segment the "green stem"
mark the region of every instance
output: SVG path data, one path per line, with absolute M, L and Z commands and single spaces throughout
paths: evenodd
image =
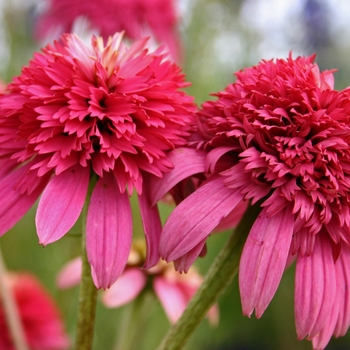
M 199 325 L 207 313 L 210 308 L 231 282 L 238 270 L 239 262 L 242 250 L 248 234 L 253 223 L 261 210 L 259 205 L 249 207 L 237 228 L 231 236 L 226 244 L 215 260 L 208 272 L 203 283 L 188 305 L 181 317 L 178 321 L 169 331 L 158 348 L 158 350 L 179 350 L 183 348 L 191 335 Z
M 95 182 L 91 181 L 89 188 L 89 192 L 85 202 L 82 214 L 82 273 L 79 296 L 78 315 L 77 325 L 76 344 L 75 350 L 92 350 L 94 330 L 95 316 L 97 296 L 97 290 L 93 282 L 91 274 L 91 268 L 87 258 L 86 249 L 86 226 L 87 210 L 91 195 Z

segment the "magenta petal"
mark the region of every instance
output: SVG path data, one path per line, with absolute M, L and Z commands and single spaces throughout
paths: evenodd
M 350 268 L 349 270 L 350 262 L 350 248 L 344 245 L 340 256 L 335 264 L 337 284 L 337 295 L 336 299 L 339 299 L 341 303 L 339 310 L 339 315 L 335 329 L 335 336 L 337 337 L 345 335 L 349 327 L 350 323 Z
M 164 309 L 166 314 L 172 324 L 178 320 L 185 309 L 189 300 L 186 295 L 182 289 L 180 284 L 175 281 L 168 280 L 162 276 L 154 277 L 153 288 Z
M 179 182 L 195 174 L 205 172 L 206 152 L 199 150 L 188 148 L 180 148 L 173 151 L 168 154 L 168 159 L 173 163 L 174 167 L 169 173 L 165 173 L 162 178 L 153 177 L 150 184 L 151 191 L 150 195 L 152 207 L 154 205 Z
M 242 195 L 235 191 L 224 186 L 222 177 L 218 177 L 202 186 L 178 205 L 169 217 L 163 229 L 160 245 L 160 255 L 170 261 L 178 259 L 195 247 L 206 238 L 219 223 L 226 216 L 231 212 L 242 199 Z
M 221 220 L 220 224 L 215 228 L 215 232 L 231 229 L 238 225 L 238 224 L 243 216 L 248 207 L 249 203 L 249 201 L 242 200 L 223 220 Z
M 160 257 L 159 254 L 159 245 L 162 227 L 160 218 L 157 206 L 151 207 L 149 201 L 149 188 L 145 180 L 143 188 L 142 194 L 138 196 L 139 206 L 145 235 L 147 252 L 146 260 L 144 264 L 143 268 L 147 269 L 155 266 L 158 262 Z
M 177 271 L 181 273 L 182 272 L 183 272 L 187 273 L 190 268 L 201 253 L 204 247 L 206 242 L 206 237 L 205 239 L 187 253 L 174 261 L 174 265 Z
M 240 262 L 239 275 L 239 283 L 243 314 L 250 316 L 255 308 L 257 317 L 260 318 L 263 313 L 276 292 L 278 286 L 285 268 L 292 239 L 294 224 L 294 218 L 290 208 L 286 208 L 270 218 L 266 216 L 266 209 L 265 207 L 256 219 L 245 243 Z
M 119 278 L 108 290 L 103 293 L 102 300 L 105 306 L 112 308 L 116 308 L 126 304 L 130 302 L 136 298 L 141 292 L 145 286 L 147 280 L 146 276 L 144 272 L 137 268 L 127 268 L 122 274 Z
M 336 283 L 335 276 L 335 271 L 331 243 L 327 237 L 323 237 L 321 232 L 316 238 L 313 251 L 311 256 L 298 256 L 297 261 L 295 277 L 295 311 L 296 329 L 299 340 L 309 335 L 311 339 L 319 333 L 325 325 L 328 317 L 332 310 L 336 291 L 335 288 Z
M 0 235 L 2 235 L 14 226 L 34 204 L 47 184 L 50 176 L 43 176 L 38 184 L 30 194 L 22 193 L 18 187 L 16 187 L 19 181 L 26 176 L 29 166 L 29 165 L 20 168 L 9 174 L 0 181 L 0 196 L 2 203 L 0 210 L 0 221 L 1 219 Z
M 82 267 L 82 261 L 81 257 L 78 257 L 68 262 L 61 270 L 58 275 L 56 279 L 56 285 L 61 289 L 65 289 L 73 287 L 79 285 L 80 281 L 81 281 Z
M 313 348 L 314 350 L 318 350 L 318 349 L 322 350 L 326 347 L 330 340 L 333 334 L 337 321 L 340 310 L 342 300 L 335 298 L 333 307 L 331 312 L 328 316 L 324 326 L 322 330 L 315 336 L 313 338 L 309 338 L 309 340 L 312 340 Z
M 89 182 L 90 168 L 77 165 L 53 177 L 45 189 L 39 203 L 36 215 L 36 219 L 37 233 L 39 237 L 40 243 L 45 245 L 53 242 L 59 239 L 70 230 L 77 220 L 83 207 L 87 192 Z
M 127 192 L 120 193 L 118 186 L 113 175 L 107 172 L 104 177 L 99 179 L 94 189 L 92 194 L 87 217 L 87 249 L 88 259 L 91 265 L 94 282 L 97 288 L 109 288 L 117 279 L 123 271 L 126 265 L 131 247 L 132 235 L 132 216 L 130 204 Z

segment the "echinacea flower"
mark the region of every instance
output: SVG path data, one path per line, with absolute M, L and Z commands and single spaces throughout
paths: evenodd
M 117 32 L 124 31 L 127 37 L 133 40 L 142 38 L 147 35 L 153 35 L 159 44 L 166 44 L 173 58 L 178 59 L 180 55 L 180 42 L 177 29 L 178 19 L 175 6 L 175 0 L 87 0 L 83 1 L 79 0 L 47 0 L 44 11 L 40 13 L 36 21 L 35 33 L 38 38 L 43 39 L 50 31 L 59 33 L 72 32 L 76 20 L 83 17 L 87 19 L 91 28 L 97 30 L 101 36 L 105 39 Z
M 102 301 L 105 306 L 111 308 L 117 308 L 129 303 L 136 299 L 151 283 L 153 291 L 159 300 L 170 322 L 175 323 L 179 318 L 185 309 L 188 303 L 199 287 L 203 280 L 202 276 L 198 273 L 194 267 L 189 270 L 188 274 L 181 274 L 176 272 L 172 264 L 167 264 L 161 260 L 156 266 L 148 270 L 140 269 L 144 258 L 139 246 L 135 249 L 131 249 L 127 265 L 124 271 L 117 281 L 107 290 L 102 293 Z M 57 284 L 59 288 L 64 289 L 72 287 L 80 283 L 82 265 L 81 258 L 79 257 L 67 263 L 60 272 L 57 278 Z M 216 304 L 208 312 L 208 319 L 212 325 L 217 325 L 219 316 L 219 311 Z
M 37 279 L 32 275 L 28 273 L 9 273 L 6 279 L 6 283 L 8 283 L 13 294 L 18 310 L 23 327 L 24 332 L 29 348 L 33 350 L 64 350 L 69 348 L 69 340 L 65 332 L 62 320 L 56 304 Z M 14 349 L 9 331 L 7 325 L 3 309 L 0 302 L 0 350 L 10 350 Z
M 128 196 L 135 189 L 138 196 L 147 244 L 147 256 L 145 267 L 153 266 L 159 261 L 158 248 L 161 226 L 157 206 L 151 207 L 149 197 L 149 182 L 152 177 L 161 177 L 173 167 L 170 151 L 185 144 L 194 124 L 194 110 L 193 99 L 180 90 L 187 85 L 179 67 L 167 60 L 160 50 L 150 53 L 144 47 L 148 39 L 143 39 L 128 47 L 122 43 L 122 34 L 116 33 L 104 46 L 102 38 L 93 37 L 91 46 L 86 44 L 74 34 L 62 36 L 54 45 L 45 47 L 7 88 L 8 93 L 0 96 L 0 180 L 3 205 L 0 211 L 1 225 L 0 234 L 4 234 L 26 213 L 42 193 L 36 215 L 36 225 L 40 243 L 45 245 L 59 239 L 66 234 L 78 219 L 87 196 L 89 183 L 94 184 L 87 213 L 87 252 L 95 284 L 99 288 L 108 288 L 122 272 L 128 259 L 132 237 L 132 214 Z
M 240 259 L 239 282 L 243 313 L 250 316 L 255 308 L 256 317 L 261 317 L 274 295 L 286 266 L 288 257 L 294 256 L 296 260 L 295 295 L 295 313 L 298 338 L 309 337 L 315 349 L 324 349 L 333 333 L 336 337 L 345 334 L 350 324 L 350 292 L 348 286 L 350 274 L 350 218 L 349 205 L 350 191 L 350 96 L 347 90 L 339 91 L 333 90 L 333 75 L 331 71 L 320 72 L 318 67 L 313 61 L 315 56 L 290 58 L 264 61 L 255 66 L 236 73 L 237 81 L 216 95 L 218 100 L 205 102 L 199 113 L 199 126 L 203 140 L 200 145 L 209 153 L 206 159 L 207 172 L 212 175 L 191 195 L 181 202 L 170 216 L 164 227 L 160 244 L 160 254 L 168 261 L 179 259 L 203 241 L 222 219 L 235 209 L 242 199 L 260 207 L 261 211 L 250 231 Z

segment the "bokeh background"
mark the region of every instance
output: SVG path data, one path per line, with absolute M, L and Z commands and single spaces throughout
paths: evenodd
M 229 83 L 234 81 L 233 72 L 258 63 L 260 59 L 285 58 L 292 52 L 293 57 L 317 53 L 316 61 L 322 69 L 339 69 L 335 74 L 336 89 L 342 89 L 350 84 L 350 3 L 346 0 L 182 0 L 177 3 L 180 19 L 180 32 L 183 40 L 184 58 L 182 64 L 188 80 L 193 84 L 187 91 L 194 95 L 198 105 L 210 98 L 209 94 L 223 89 Z M 242 316 L 237 281 L 230 286 L 219 300 L 220 312 L 220 322 L 217 328 L 212 328 L 205 320 L 188 343 L 187 349 L 214 350 L 294 350 L 311 349 L 310 342 L 296 340 L 293 309 L 294 269 L 293 265 L 286 271 L 275 297 L 261 319 L 257 320 L 254 316 L 250 319 Z M 44 248 L 38 245 L 34 222 L 35 212 L 34 208 L 8 233 L 0 238 L 0 243 L 8 268 L 17 271 L 30 271 L 37 275 L 59 304 L 70 336 L 74 339 L 78 294 L 78 287 L 64 291 L 57 290 L 55 283 L 56 276 L 61 267 L 80 252 L 80 223 L 73 228 L 72 232 L 59 241 Z M 21 71 L 21 67 L 27 64 L 34 52 L 40 49 L 40 45 L 33 40 L 32 34 L 37 12 L 44 0 L 0 0 L 0 79 L 8 82 Z M 151 350 L 156 348 L 170 325 L 157 299 L 150 297 L 142 312 L 143 316 L 133 328 L 135 349 Z M 98 301 L 95 343 L 94 350 L 113 349 L 124 315 L 130 311 L 132 304 L 118 309 L 107 309 Z M 231 232 L 224 232 L 211 237 L 208 242 L 208 255 L 197 262 L 198 269 L 204 274 Z M 332 340 L 326 349 L 350 349 L 350 332 L 346 337 Z M 137 205 L 133 202 L 135 237 L 142 236 L 142 232 Z M 161 205 L 163 220 L 170 213 L 171 207 Z

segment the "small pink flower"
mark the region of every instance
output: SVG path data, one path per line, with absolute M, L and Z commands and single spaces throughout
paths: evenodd
M 65 332 L 62 320 L 57 307 L 54 302 L 35 277 L 26 273 L 14 273 L 8 275 L 8 282 L 13 293 L 22 323 L 27 342 L 30 349 L 37 350 L 63 350 L 69 348 L 69 340 Z M 10 335 L 8 330 L 4 312 L 0 305 L 0 350 L 10 350 L 14 349 Z
M 59 239 L 66 234 L 78 219 L 85 201 L 90 180 L 96 182 L 92 192 L 87 215 L 87 251 L 95 283 L 98 288 L 108 288 L 122 272 L 128 259 L 132 237 L 132 217 L 128 194 L 137 191 L 147 244 L 146 268 L 154 265 L 159 261 L 158 249 L 161 225 L 157 207 L 150 204 L 150 182 L 153 177 L 162 177 L 173 168 L 172 160 L 177 154 L 172 155 L 171 151 L 184 145 L 195 124 L 193 99 L 180 90 L 187 85 L 178 66 L 166 60 L 160 50 L 150 54 L 144 47 L 147 39 L 139 40 L 129 48 L 122 43 L 122 34 L 116 33 L 104 46 L 102 38 L 92 37 L 92 45 L 87 45 L 75 35 L 65 35 L 52 46 L 48 46 L 35 55 L 29 66 L 24 68 L 21 75 L 8 85 L 8 93 L 0 96 L 0 192 L 4 204 L 0 211 L 1 224 L 0 234 L 4 234 L 26 213 L 42 193 L 36 216 L 36 225 L 40 243 L 45 245 Z
M 180 43 L 177 30 L 177 24 L 178 20 L 175 7 L 175 0 L 87 0 L 83 1 L 79 0 L 48 0 L 46 4 L 46 9 L 39 16 L 36 22 L 35 33 L 38 38 L 43 39 L 51 30 L 59 33 L 72 32 L 75 21 L 79 18 L 83 17 L 87 18 L 92 29 L 98 30 L 100 35 L 105 39 L 117 32 L 124 31 L 127 37 L 134 40 L 139 39 L 147 35 L 152 34 L 159 44 L 166 44 L 170 52 L 175 59 L 179 58 L 180 54 Z
M 152 281 L 153 291 L 159 299 L 168 318 L 171 323 L 175 323 L 184 311 L 188 303 L 201 284 L 203 279 L 193 267 L 187 274 L 180 274 L 174 270 L 173 265 L 160 262 L 152 269 L 146 270 L 140 269 L 139 265 L 142 265 L 141 256 L 135 249 L 132 249 L 126 269 L 115 283 L 107 290 L 102 293 L 102 301 L 104 305 L 110 308 L 115 308 L 120 307 L 136 299 L 147 286 L 147 282 Z M 72 287 L 80 283 L 81 273 L 81 258 L 79 257 L 66 264 L 60 272 L 57 278 L 57 284 L 59 288 L 64 289 Z M 208 311 L 208 319 L 212 325 L 217 325 L 219 317 L 219 311 L 216 304 Z
M 350 190 L 350 95 L 348 91 L 333 91 L 333 74 L 328 71 L 320 73 L 312 55 L 295 59 L 263 61 L 256 66 L 236 73 L 237 81 L 218 94 L 218 100 L 205 102 L 199 114 L 199 127 L 203 140 L 198 144 L 208 152 L 205 162 L 199 160 L 211 175 L 196 191 L 179 204 L 164 226 L 160 244 L 160 254 L 168 261 L 180 259 L 203 244 L 211 231 L 244 200 L 260 206 L 262 210 L 252 227 L 244 247 L 240 262 L 239 284 L 244 314 L 250 316 L 255 308 L 256 316 L 260 318 L 275 293 L 290 255 L 295 256 L 297 261 L 295 288 L 295 312 L 298 337 L 312 340 L 315 349 L 323 349 L 333 334 L 337 336 L 345 334 L 350 324 L 350 298 L 348 286 L 350 255 Z M 167 184 L 163 184 L 164 190 L 168 190 Z

